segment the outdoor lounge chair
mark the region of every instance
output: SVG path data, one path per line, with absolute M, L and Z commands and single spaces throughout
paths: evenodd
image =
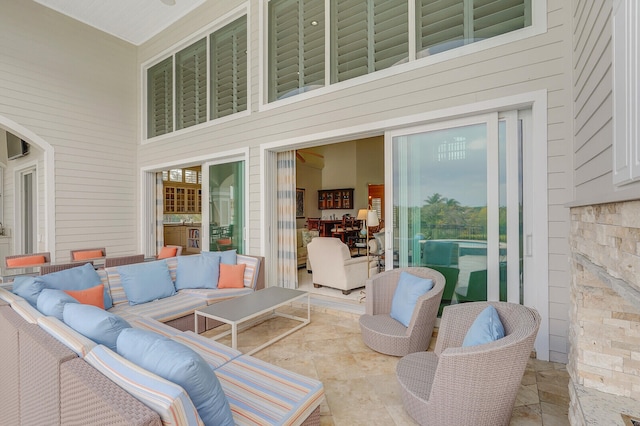
M 375 351 L 389 355 L 400 356 L 419 351 L 425 351 L 429 345 L 445 285 L 445 278 L 440 272 L 424 267 L 411 267 L 388 270 L 375 275 L 366 282 L 366 298 L 365 313 L 359 319 L 363 342 Z M 392 302 L 400 275 L 404 271 L 422 278 L 433 279 L 434 287 L 417 300 L 408 328 L 390 316 Z
M 509 425 L 515 401 L 527 363 L 533 349 L 534 342 L 540 323 L 540 315 L 534 310 L 519 304 L 504 302 L 469 302 L 445 307 L 439 329 L 434 352 L 419 352 L 410 354 L 400 359 L 396 370 L 404 406 L 409 415 L 420 425 L 459 425 L 490 426 Z M 494 306 L 504 327 L 505 337 L 491 342 L 474 346 L 461 347 L 468 330 L 476 318 L 489 304 Z

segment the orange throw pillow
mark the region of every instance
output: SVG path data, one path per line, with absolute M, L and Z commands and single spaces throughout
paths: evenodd
M 87 289 L 81 290 L 65 290 L 63 291 L 83 304 L 91 305 L 104 309 L 104 286 L 105 285 L 101 284 Z
M 99 258 L 104 256 L 102 250 L 90 250 L 86 251 L 83 251 L 75 253 L 74 254 L 74 259 L 72 260 L 82 260 Z
M 168 247 L 164 246 L 161 250 L 158 255 L 157 259 L 163 259 L 168 258 L 175 257 L 177 253 L 177 247 Z
M 8 267 L 18 267 L 36 265 L 46 263 L 46 258 L 42 255 L 35 255 L 33 256 L 27 256 L 16 258 L 6 259 L 6 263 Z
M 220 263 L 220 272 L 218 284 L 218 288 L 244 288 L 244 273 L 246 264 L 229 265 Z

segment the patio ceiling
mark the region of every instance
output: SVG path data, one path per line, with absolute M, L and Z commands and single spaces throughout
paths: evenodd
M 166 28 L 205 2 L 206 0 L 116 0 L 34 0 L 35 2 L 124 40 L 135 45 L 140 45 Z

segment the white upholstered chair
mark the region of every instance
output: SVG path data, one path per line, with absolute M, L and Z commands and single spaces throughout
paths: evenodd
M 368 270 L 369 264 L 367 257 L 359 257 L 351 258 L 350 251 L 347 245 L 338 238 L 324 237 L 316 237 L 307 245 L 308 257 L 309 261 L 312 266 L 312 272 L 313 282 L 315 287 L 325 286 L 342 290 L 343 294 L 349 294 L 353 289 L 364 287 L 369 274 Z

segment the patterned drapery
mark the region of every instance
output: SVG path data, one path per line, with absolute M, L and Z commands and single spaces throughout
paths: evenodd
M 295 151 L 288 151 L 277 154 L 277 230 L 278 252 L 277 266 L 278 272 L 278 285 L 282 287 L 296 289 L 297 285 L 296 228 L 296 170 Z

